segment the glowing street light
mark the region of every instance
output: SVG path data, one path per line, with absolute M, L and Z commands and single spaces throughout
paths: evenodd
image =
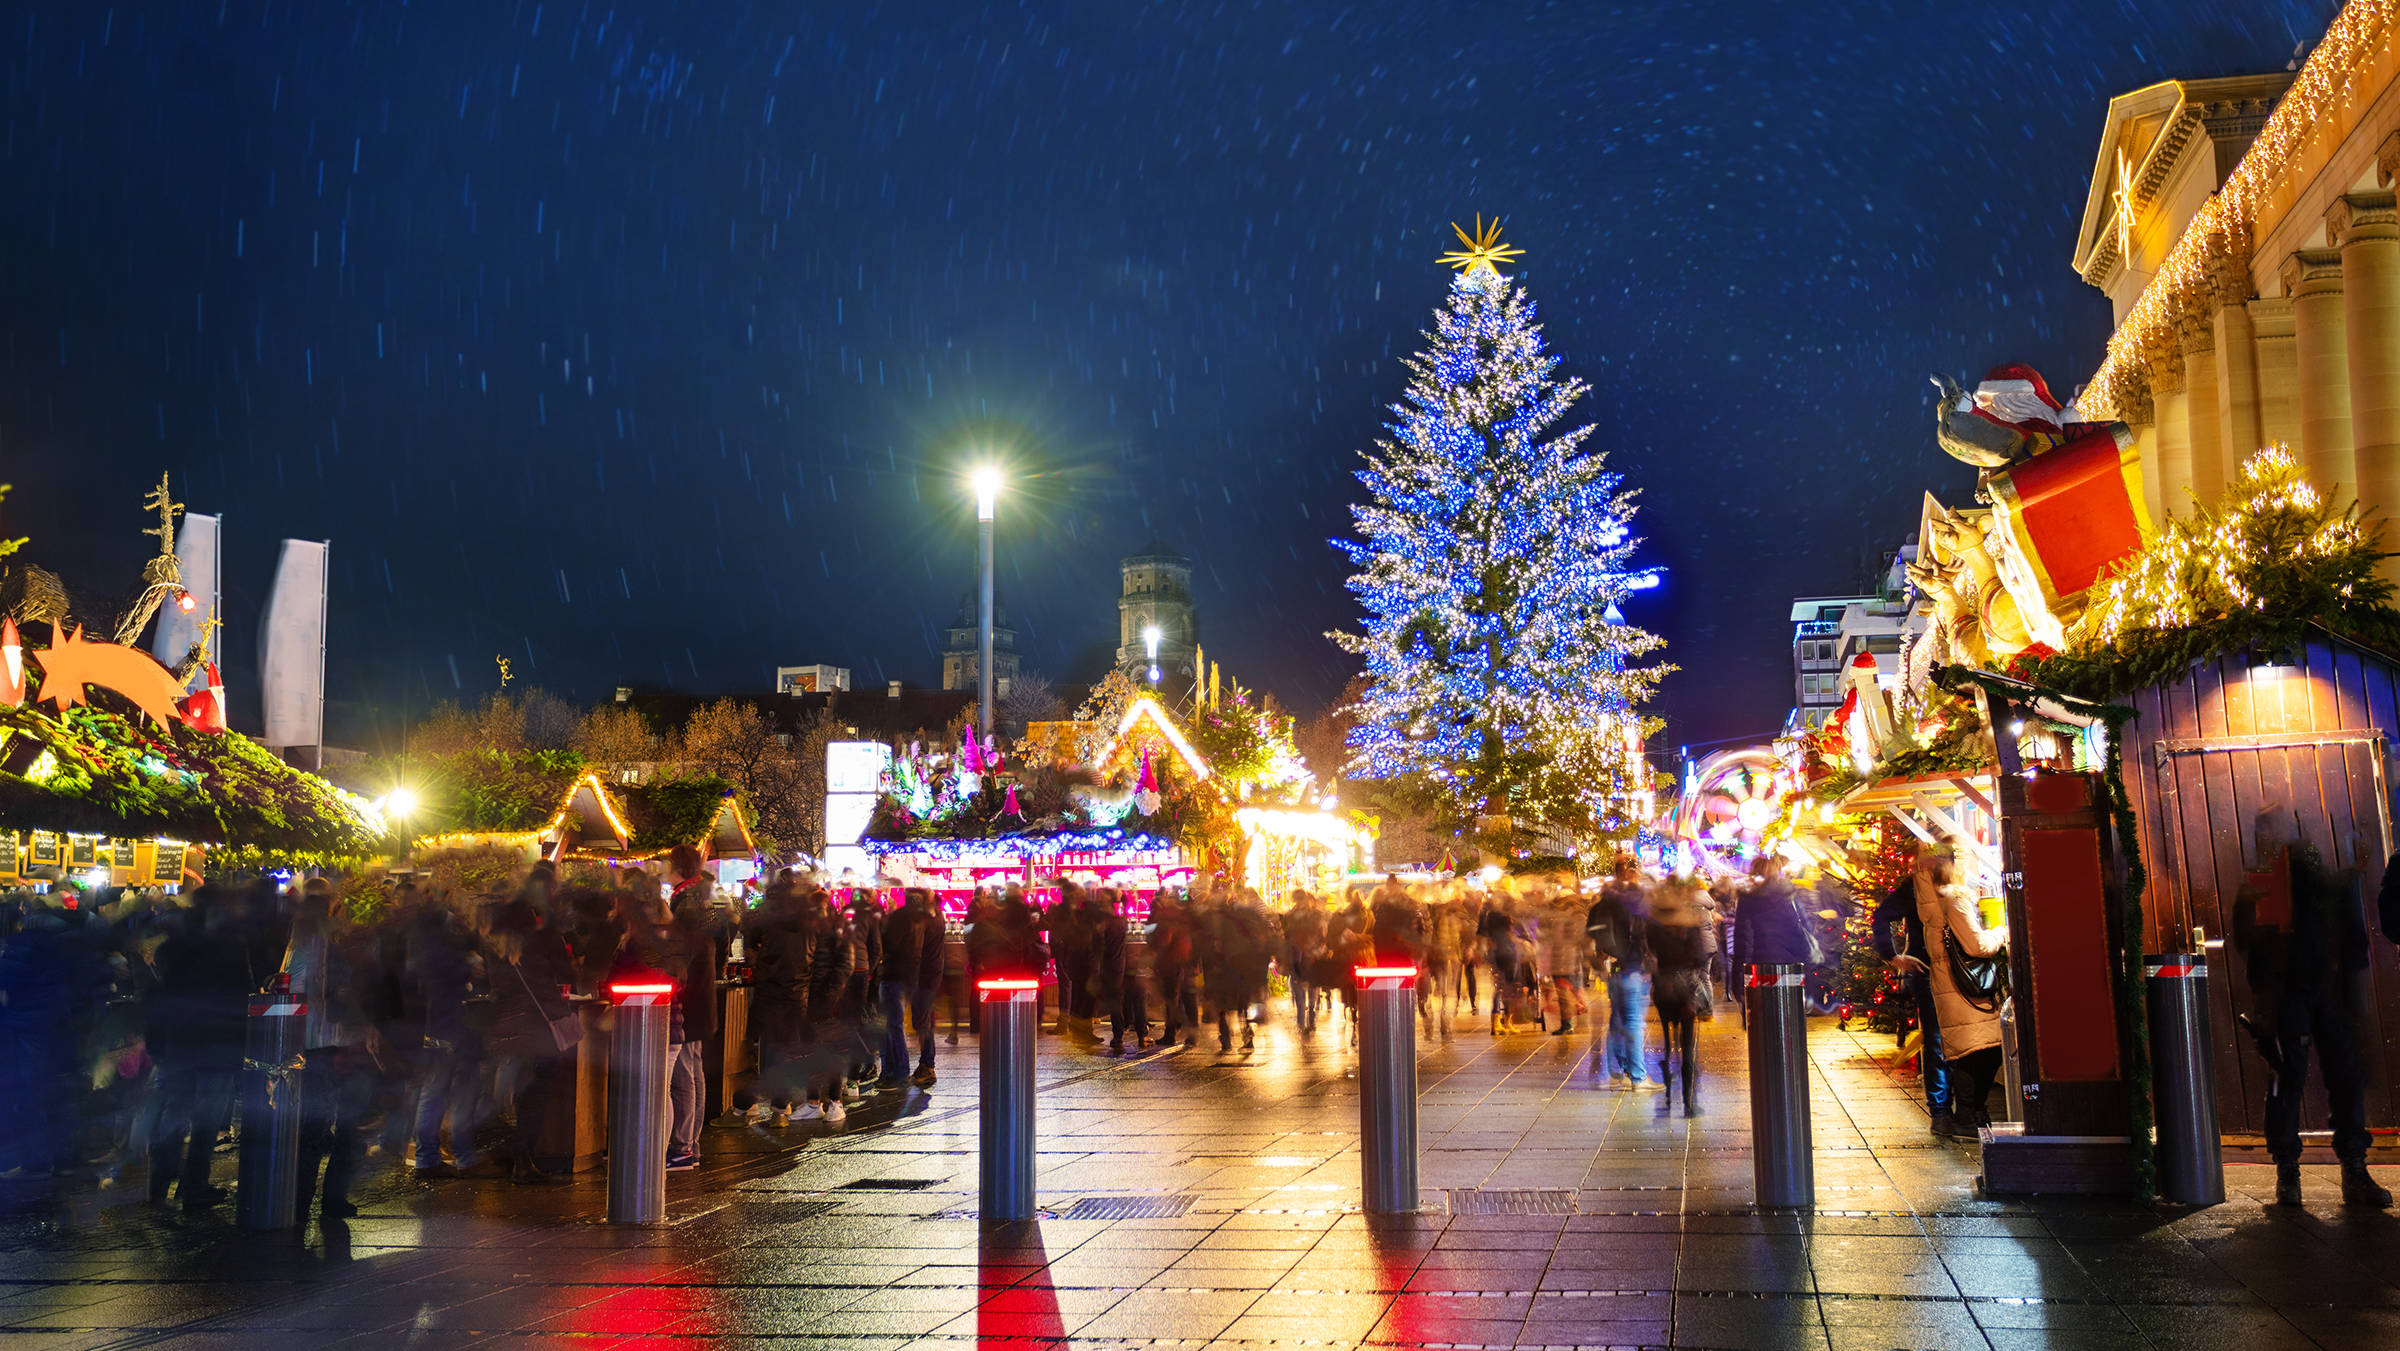
M 1148 625 L 1143 631 L 1149 665 L 1148 677 L 1155 686 L 1161 678 L 1161 673 L 1157 663 L 1159 645 L 1163 635 L 1161 629 L 1155 625 Z
M 992 732 L 994 677 L 994 526 L 996 498 L 1003 483 L 1003 475 L 999 468 L 988 464 L 975 469 L 970 480 L 976 495 L 980 562 L 980 633 L 978 675 L 980 733 L 988 744 Z

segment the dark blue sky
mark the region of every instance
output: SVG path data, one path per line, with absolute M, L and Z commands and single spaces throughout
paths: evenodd
M 1843 588 L 1912 527 L 1925 488 L 1963 500 L 1972 478 L 1930 444 L 1925 374 L 2028 360 L 2069 388 L 2096 364 L 2109 317 L 2067 264 L 2107 97 L 2156 80 L 2280 68 L 2335 3 L 1755 4 L 812 4 L 67 0 L 1 16 L 0 476 L 18 485 L 0 525 L 91 597 L 128 586 L 144 545 L 138 493 L 165 468 L 192 509 L 226 516 L 235 680 L 244 679 L 278 537 L 332 538 L 332 688 L 385 711 L 488 691 L 500 653 L 529 681 L 590 698 L 621 682 L 764 691 L 775 664 L 831 661 L 873 680 L 937 681 L 939 634 L 971 580 L 971 516 L 959 476 L 989 446 L 1011 465 L 999 575 L 1031 666 L 1062 676 L 1115 637 L 1115 559 L 1157 536 L 1194 557 L 1204 643 L 1237 677 L 1313 709 L 1348 673 L 1322 632 L 1354 618 L 1327 535 L 1346 526 L 1353 471 L 1444 288 L 1448 221 L 1497 213 L 1616 468 L 1642 489 L 1648 558 L 1671 572 L 1629 615 L 1669 638 L 1668 743 L 1769 731 L 1789 706 L 1788 597 Z

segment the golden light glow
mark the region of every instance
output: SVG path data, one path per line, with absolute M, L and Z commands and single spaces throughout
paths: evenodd
M 1152 696 L 1143 695 L 1127 706 L 1118 730 L 1098 760 L 1098 764 L 1105 765 L 1111 762 L 1137 722 L 1148 720 L 1177 753 L 1188 771 L 1199 782 L 1209 778 L 1209 767 L 1175 727 L 1165 711 Z
M 1499 244 L 1501 221 L 1495 217 L 1487 227 L 1479 213 L 1473 233 L 1454 223 L 1452 227 L 1465 248 L 1440 255 L 1438 261 L 1448 264 L 1463 273 L 1480 269 L 1497 271 L 1497 264 L 1510 262 L 1523 255 L 1524 249 Z

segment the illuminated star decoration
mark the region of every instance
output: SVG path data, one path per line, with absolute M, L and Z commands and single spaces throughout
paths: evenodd
M 1440 255 L 1438 261 L 1451 265 L 1463 273 L 1482 271 L 1497 272 L 1497 265 L 1510 262 L 1523 254 L 1523 249 L 1499 244 L 1501 221 L 1495 217 L 1487 226 L 1479 213 L 1473 233 L 1454 223 L 1452 227 L 1465 248 Z

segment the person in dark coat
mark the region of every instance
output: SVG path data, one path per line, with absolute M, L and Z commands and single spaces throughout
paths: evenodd
M 186 1212 L 202 1212 L 228 1194 L 210 1183 L 209 1172 L 216 1139 L 229 1123 L 244 1046 L 247 996 L 258 988 L 240 918 L 224 889 L 204 885 L 197 892 L 178 932 L 163 943 L 157 959 L 161 984 L 151 1001 L 147 1038 L 162 1070 L 161 1103 L 151 1148 L 150 1195 L 153 1201 L 165 1200 L 170 1183 Z
M 1657 1083 L 1671 1088 L 1673 1063 L 1680 1056 L 1685 1117 L 1697 1117 L 1696 1021 L 1711 1015 L 1712 1004 L 1707 969 L 1714 940 L 1713 908 L 1704 887 L 1687 875 L 1667 878 L 1652 889 L 1642 935 L 1652 969 L 1651 999 L 1662 1028 L 1662 1054 Z M 1669 1103 L 1662 1096 L 1660 1110 L 1664 1115 Z
M 1198 1012 L 1194 981 L 1196 959 L 1194 934 L 1189 897 L 1161 890 L 1154 898 L 1147 942 L 1163 1004 L 1161 1044 L 1172 1045 L 1180 1034 L 1186 1047 L 1195 1046 Z
M 1203 957 L 1203 980 L 1214 1015 L 1221 1051 L 1232 1050 L 1231 1019 L 1241 1019 L 1243 1051 L 1254 1049 L 1257 1006 L 1265 990 L 1271 955 L 1270 932 L 1264 911 L 1247 887 L 1237 894 L 1220 884 L 1206 931 L 1212 939 Z
M 748 914 L 743 931 L 745 956 L 751 971 L 752 992 L 751 1025 L 757 1038 L 759 1074 L 737 1099 L 752 1125 L 789 1126 L 793 1108 L 806 1101 L 806 1086 L 799 1073 L 808 1038 L 808 984 L 814 953 L 814 931 L 805 917 L 804 894 L 814 892 L 814 884 L 781 879 L 767 890 L 759 905 Z
M 718 984 L 721 965 L 715 913 L 695 907 L 676 914 L 673 920 L 686 954 L 675 997 L 678 1011 L 671 1076 L 672 1121 L 666 1166 L 670 1171 L 691 1169 L 698 1165 L 697 1146 L 705 1112 L 705 1043 L 716 1035 L 719 1023 Z
M 1085 906 L 1085 893 L 1077 883 L 1061 880 L 1058 900 L 1045 909 L 1043 920 L 1057 972 L 1060 1010 L 1060 1030 L 1089 1034 L 1093 1014 L 1092 971 L 1094 935 L 1091 915 Z
M 564 992 L 574 981 L 575 957 L 561 934 L 545 924 L 537 900 L 542 894 L 540 887 L 528 887 L 500 909 L 492 924 L 486 956 L 495 1015 L 487 1049 L 500 1062 L 503 1078 L 513 1085 L 515 1119 L 511 1143 L 511 1181 L 524 1185 L 555 1185 L 568 1179 L 543 1169 L 539 1161 L 540 1138 L 547 1120 L 556 1113 L 567 1086 L 566 1070 L 582 1031 Z M 563 1029 L 573 1028 L 566 1045 L 560 1044 Z
M 2365 1122 L 2366 1082 L 2352 1010 L 2369 962 L 2368 935 L 2355 872 L 2329 871 L 2312 845 L 2287 844 L 2290 875 L 2289 916 L 2274 915 L 2260 891 L 2246 886 L 2236 904 L 2233 939 L 2244 960 L 2258 1018 L 2253 1033 L 2271 1072 L 2265 1107 L 2265 1135 L 2277 1169 L 2276 1204 L 2301 1205 L 2300 1130 L 2309 1062 L 2313 1054 L 2324 1081 L 2334 1152 L 2340 1165 L 2344 1205 L 2389 1208 L 2393 1195 L 2370 1175 L 2366 1159 L 2370 1138 Z M 2256 833 L 2261 858 L 2273 858 L 2288 837 L 2262 816 Z
M 1737 960 L 1744 966 L 1789 964 L 1813 968 L 1821 955 L 1812 917 L 1805 913 L 1803 897 L 1785 877 L 1782 858 L 1764 853 L 1753 861 L 1751 872 L 1756 882 L 1742 898 L 1737 911 L 1735 942 Z
M 945 923 L 929 892 L 919 887 L 905 890 L 902 905 L 883 922 L 880 996 L 886 1024 L 880 1086 L 895 1091 L 906 1081 L 927 1089 L 935 1082 L 933 1028 L 934 992 L 942 974 Z M 908 1073 L 909 1049 L 905 1016 L 913 1023 L 918 1044 L 918 1062 L 913 1074 Z
M 1094 929 L 1093 970 L 1099 1005 L 1110 1012 L 1112 1037 L 1107 1054 L 1121 1057 L 1129 1028 L 1134 1034 L 1137 1050 L 1151 1047 L 1141 974 L 1132 959 L 1128 919 L 1124 916 L 1121 894 L 1114 889 L 1096 888 L 1088 895 L 1104 912 Z
M 1933 999 L 1928 955 L 1917 905 L 1914 868 L 1881 899 L 1870 918 L 1870 937 L 1878 953 L 1900 973 L 1902 992 L 1916 1012 L 1920 1037 L 1920 1060 L 1923 1090 L 1933 1133 L 1946 1136 L 1958 1133 L 1953 1118 L 1946 1061 L 1943 1056 L 1939 1018 Z

